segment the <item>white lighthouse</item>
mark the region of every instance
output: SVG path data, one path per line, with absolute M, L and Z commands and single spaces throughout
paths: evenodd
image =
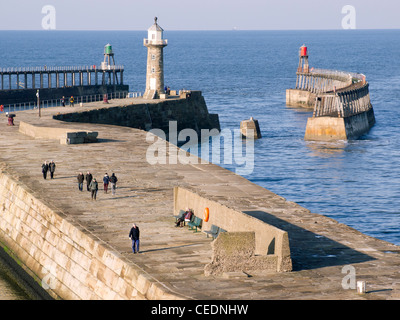
M 144 40 L 144 46 L 148 47 L 147 64 L 146 89 L 144 95 L 144 99 L 154 99 L 159 98 L 161 94 L 165 93 L 164 86 L 163 54 L 163 49 L 167 44 L 167 40 L 163 38 L 163 29 L 158 25 L 157 20 L 159 20 L 155 16 L 154 23 L 148 30 L 148 38 Z

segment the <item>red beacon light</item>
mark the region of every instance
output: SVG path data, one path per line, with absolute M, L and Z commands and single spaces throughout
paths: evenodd
M 307 47 L 303 45 L 304 46 L 300 47 L 300 56 L 304 57 L 307 56 Z

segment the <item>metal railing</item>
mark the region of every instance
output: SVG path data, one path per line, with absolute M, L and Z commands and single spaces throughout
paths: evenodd
M 369 94 L 369 86 L 368 82 L 363 84 L 354 85 L 348 90 L 327 94 L 317 95 L 314 108 L 313 117 L 321 117 L 325 116 L 334 117 L 349 117 L 370 110 L 372 107 Z
M 352 86 L 356 84 L 365 83 L 365 75 L 357 73 L 335 70 L 313 68 L 307 72 L 297 72 L 296 85 L 296 89 L 304 90 L 319 94 L 332 92 L 338 90 L 344 90 L 351 89 Z
M 37 101 L 31 101 L 29 102 L 12 104 L 8 104 L 3 106 L 3 112 L 12 112 L 14 113 L 20 111 L 30 110 L 38 108 L 38 104 Z M 65 97 L 65 99 L 59 98 L 60 99 L 42 100 L 39 101 L 41 108 L 57 107 L 64 106 L 70 106 L 69 97 Z M 95 94 L 97 95 L 74 96 L 74 106 L 79 105 L 85 103 L 100 101 L 104 101 L 104 94 Z M 142 97 L 143 93 L 141 92 L 127 92 L 115 92 L 107 94 L 107 100 L 118 99 L 135 98 Z
M 366 78 L 364 74 L 337 70 L 324 69 L 316 68 L 312 68 L 309 73 L 316 74 L 330 76 L 337 78 L 342 78 L 347 79 L 349 76 L 354 79 L 361 81 Z
M 0 73 L 9 73 L 26 72 L 30 73 L 39 72 L 56 72 L 89 71 L 102 71 L 103 69 L 99 66 L 93 65 L 88 66 L 54 66 L 20 67 L 14 67 L 0 68 Z M 109 65 L 106 70 L 123 70 L 125 66 L 121 65 Z
M 143 39 L 143 44 L 146 45 L 168 45 L 168 40 L 166 39 L 161 39 L 157 40 L 153 39 Z

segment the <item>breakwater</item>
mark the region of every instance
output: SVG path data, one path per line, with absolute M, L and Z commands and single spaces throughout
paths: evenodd
M 296 88 L 286 90 L 286 104 L 290 106 L 297 106 L 314 109 L 312 118 L 308 118 L 304 140 L 339 140 L 356 139 L 369 131 L 375 123 L 374 111 L 370 100 L 369 89 L 369 85 L 364 74 L 341 71 L 309 68 L 308 59 L 307 47 L 301 46 L 299 53 L 299 66 L 296 75 Z
M 351 85 L 332 92 L 322 93 L 317 95 L 314 108 L 313 116 L 308 119 L 306 128 L 305 137 L 306 140 L 339 140 L 356 139 L 368 132 L 375 123 L 375 117 L 369 94 L 369 84 L 364 79 L 355 81 Z
M 52 118 L 64 108 L 49 109 L 39 120 L 31 110 L 18 113 L 15 122 L 22 121 L 39 126 L 78 128 L 98 132 L 99 143 L 64 145 L 54 140 L 34 139 L 18 132 L 18 128 L 0 124 L 3 130 L 2 145 L 10 148 L 3 147 L 1 160 L 8 165 L 2 167 L 2 207 L 7 208 L 0 213 L 1 239 L 15 252 L 20 249 L 24 262 L 43 274 L 54 276 L 54 282 L 49 282 L 64 298 L 78 299 L 89 296 L 94 299 L 125 298 L 115 291 L 131 293 L 128 299 L 141 298 L 225 299 L 312 298 L 360 299 L 354 290 L 344 290 L 341 286 L 343 275 L 341 268 L 348 264 L 356 266 L 359 278 L 368 277 L 371 281 L 370 287 L 385 289 L 370 293 L 367 298 L 390 298 L 396 295 L 396 277 L 389 266 L 398 263 L 397 246 L 369 237 L 331 219 L 314 213 L 216 165 L 204 163 L 195 165 L 175 164 L 149 165 L 145 156 L 148 146 L 146 132 L 128 127 L 86 123 L 60 122 Z M 293 267 L 292 272 L 267 273 L 254 269 L 249 272 L 228 272 L 210 277 L 205 275 L 204 267 L 212 261 L 213 240 L 202 233 L 174 227 L 174 190 L 176 186 L 195 192 L 204 201 L 209 200 L 243 214 L 244 219 L 261 226 L 265 224 L 281 230 L 277 235 L 287 233 Z M 111 169 L 117 173 L 119 183 L 116 197 L 100 192 L 97 201 L 90 201 L 89 193 L 77 191 L 75 171 L 91 170 L 95 177 L 100 177 Z M 141 254 L 132 255 L 128 235 L 132 221 L 141 228 Z M 51 156 L 58 163 L 54 180 L 44 180 L 38 167 L 42 161 Z M 216 214 L 210 204 L 210 221 L 235 232 L 235 224 Z M 260 241 L 258 248 L 268 248 L 267 252 L 271 253 L 279 248 L 278 240 Z M 198 216 L 203 217 L 203 206 L 197 199 L 195 203 L 183 203 L 194 207 Z M 165 141 L 166 146 L 171 152 L 179 150 Z M 95 103 L 86 107 L 95 110 L 100 105 Z M 214 286 L 210 290 L 210 279 Z
M 51 300 L 52 298 L 37 280 L 37 277 L 33 276 L 21 267 L 19 259 L 15 256 L 11 257 L 9 249 L 3 244 L 0 245 L 0 285 L 1 289 L 0 294 L 0 300 Z
M 310 70 L 298 70 L 296 77 L 296 85 L 294 89 L 288 89 L 286 92 L 286 105 L 310 108 L 314 108 L 316 99 L 318 95 L 336 90 L 343 89 L 352 85 L 354 77 L 358 79 L 361 75 L 352 74 L 347 72 L 334 70 L 318 69 L 314 69 Z
M 69 122 L 94 123 L 124 126 L 148 131 L 154 128 L 162 129 L 168 137 L 170 121 L 177 121 L 177 131 L 189 128 L 194 130 L 200 135 L 201 129 L 216 129 L 220 132 L 220 127 L 218 115 L 209 113 L 205 100 L 200 91 L 182 91 L 178 96 L 169 96 L 168 99 L 156 100 L 136 99 L 135 103 L 112 107 L 105 107 L 89 110 L 74 112 L 63 113 L 58 115 L 54 115 L 54 119 Z
M 33 195 L 26 187 L 10 178 L 4 166 L 0 178 L 0 189 L 2 210 L 0 226 L 1 232 L 1 238 L 18 258 L 33 277 L 39 279 L 53 298 L 72 299 L 130 299 L 135 298 L 160 299 L 165 298 L 173 299 L 178 297 L 166 291 L 143 272 L 140 272 L 122 260 L 116 252 L 106 244 L 92 235 L 88 231 L 68 221 L 63 214 L 52 209 Z

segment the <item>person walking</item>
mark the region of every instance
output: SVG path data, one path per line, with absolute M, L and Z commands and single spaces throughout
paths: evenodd
M 140 234 L 139 227 L 134 224 L 136 223 L 133 223 L 132 227 L 129 234 L 129 237 L 132 241 L 132 250 L 134 254 L 137 253 L 139 253 L 139 246 L 140 242 L 139 238 Z
M 70 106 L 73 107 L 74 105 L 74 98 L 72 95 L 70 98 Z
M 90 191 L 90 184 L 92 180 L 93 176 L 92 175 L 88 170 L 87 173 L 85 176 L 86 181 L 87 185 L 87 191 Z
M 110 181 L 112 193 L 114 196 L 116 192 L 116 184 L 118 180 L 114 173 L 112 173 L 112 177 L 111 175 L 109 182 Z
M 54 160 L 52 160 L 49 165 L 50 176 L 52 180 L 54 177 L 54 175 L 56 166 L 54 162 Z
M 103 178 L 104 192 L 105 193 L 107 193 L 108 189 L 109 181 L 110 183 L 110 178 L 106 172 Z
M 43 161 L 45 162 L 42 165 L 42 170 L 43 178 L 46 179 L 47 177 L 47 173 L 49 169 L 49 164 L 48 166 L 47 161 Z
M 65 107 L 65 96 L 63 96 L 61 100 L 62 106 Z
M 82 172 L 79 172 L 78 176 L 77 177 L 78 183 L 78 187 L 80 191 L 83 191 L 83 188 L 84 176 Z
M 92 200 L 96 200 L 96 197 L 98 189 L 98 184 L 96 180 L 97 179 L 93 179 L 91 182 L 89 187 L 91 192 L 91 198 Z

